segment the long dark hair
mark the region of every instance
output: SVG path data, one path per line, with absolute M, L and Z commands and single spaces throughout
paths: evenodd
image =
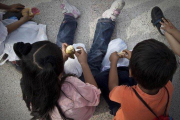
M 60 48 L 55 44 L 48 41 L 40 41 L 42 42 L 37 42 L 31 45 L 32 44 L 27 43 L 25 44 L 21 42 L 19 43 L 14 44 L 14 50 L 17 55 L 21 60 L 22 64 L 21 66 L 22 70 L 21 87 L 23 95 L 23 99 L 25 102 L 33 117 L 32 119 L 42 119 L 51 120 L 51 118 L 49 114 L 54 108 L 60 96 L 61 87 L 65 79 L 59 80 L 59 75 L 63 72 L 64 68 L 64 64 L 62 52 Z M 62 118 L 65 120 L 67 119 L 66 117 L 63 113 L 61 109 L 60 108 L 60 113 Z

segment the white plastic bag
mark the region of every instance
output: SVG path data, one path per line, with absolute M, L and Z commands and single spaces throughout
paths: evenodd
M 115 51 L 119 53 L 120 52 L 121 52 L 126 49 L 127 49 L 127 46 L 125 42 L 119 38 L 116 39 L 111 41 L 108 46 L 107 52 L 102 62 L 102 69 L 100 70 L 104 71 L 108 69 L 110 69 L 110 63 L 109 58 L 111 54 L 111 53 L 115 52 Z M 124 66 L 126 66 L 126 68 L 129 64 L 129 60 L 125 58 L 120 58 L 118 62 L 117 67 Z
M 74 54 L 75 58 L 76 59 L 68 58 L 69 59 L 65 62 L 64 66 L 64 70 L 66 74 L 73 74 L 77 76 L 78 77 L 80 77 L 81 76 L 83 71 L 82 72 L 82 68 L 76 56 Z M 79 47 L 79 46 L 85 48 L 83 49 L 87 52 L 84 44 L 80 43 L 76 43 L 78 44 L 73 44 L 73 46 L 77 52 L 78 49 L 76 48 Z
M 19 60 L 19 59 L 15 53 L 13 49 L 13 47 L 14 43 L 21 42 L 27 43 L 31 43 L 31 44 L 38 41 L 43 41 L 48 39 L 46 33 L 46 25 L 41 24 L 37 25 L 38 24 L 32 21 L 28 21 L 30 22 L 27 22 L 20 27 L 19 28 L 8 35 L 5 41 L 5 45 L 4 52 L 0 57 L 0 61 L 4 55 L 4 54 L 8 54 L 8 56 L 4 61 L 0 63 L 0 65 L 3 65 L 7 60 L 12 61 Z M 7 25 L 12 23 L 16 21 L 17 20 L 6 19 L 2 21 L 4 25 Z

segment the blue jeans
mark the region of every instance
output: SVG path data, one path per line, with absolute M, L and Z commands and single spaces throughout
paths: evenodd
M 68 45 L 72 45 L 73 43 L 75 33 L 77 26 L 77 22 L 75 18 L 71 16 L 67 15 L 65 15 L 64 18 L 63 22 L 61 23 L 59 31 L 57 36 L 57 40 L 56 44 L 61 48 L 62 47 L 62 43 L 67 43 Z
M 102 19 L 99 19 L 97 24 L 93 42 L 92 46 L 89 53 L 88 54 L 88 63 L 90 68 L 93 75 L 94 76 L 99 88 L 101 89 L 102 93 L 103 96 L 108 104 L 111 111 L 110 113 L 114 115 L 115 115 L 120 106 L 120 104 L 114 102 L 109 99 L 109 94 L 110 92 L 108 86 L 109 74 L 109 70 L 107 70 L 103 72 L 101 72 L 101 64 L 104 57 L 107 51 L 108 45 L 111 39 L 115 26 L 115 22 L 110 19 L 104 18 L 100 18 Z M 57 38 L 57 44 L 60 48 L 62 44 L 62 43 L 66 43 L 70 45 L 74 44 L 73 43 L 75 32 L 75 31 L 77 27 L 77 22 L 75 18 L 67 15 L 65 15 L 65 17 L 60 27 L 60 29 Z M 124 84 L 128 85 L 132 85 L 136 84 L 133 82 L 135 81 L 130 78 L 129 77 L 129 71 L 128 67 L 119 67 L 118 69 L 119 83 L 120 85 Z M 83 75 L 79 78 L 83 81 L 84 81 L 84 79 Z
M 110 19 L 104 18 L 100 18 L 102 19 L 99 19 L 97 24 L 95 33 L 93 43 L 91 47 L 90 52 L 88 54 L 88 63 L 92 73 L 94 77 L 98 75 L 101 71 L 101 64 L 105 55 L 107 51 L 108 45 L 111 39 L 111 37 L 113 33 L 115 26 L 115 22 Z

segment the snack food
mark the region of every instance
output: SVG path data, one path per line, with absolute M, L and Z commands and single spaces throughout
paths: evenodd
M 66 53 L 70 55 L 70 58 L 74 59 L 74 55 L 75 51 L 74 47 L 71 45 L 69 45 L 66 49 Z
M 29 12 L 29 16 L 38 15 L 40 14 L 40 10 L 38 8 L 32 7 L 34 8 L 27 8 L 23 9 L 21 13 L 22 13 L 23 16 L 27 15 L 28 10 Z
M 122 57 L 127 53 L 123 52 L 120 52 L 117 54 L 121 57 Z
M 31 12 L 35 15 L 39 15 L 40 14 L 40 10 L 38 8 L 34 7 L 32 9 L 31 7 Z

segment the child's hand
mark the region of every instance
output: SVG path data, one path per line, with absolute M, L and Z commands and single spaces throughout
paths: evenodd
M 120 57 L 117 52 L 113 52 L 110 56 L 109 60 L 110 60 L 111 63 L 117 63 Z
M 62 46 L 62 51 L 64 62 L 68 59 L 69 55 L 69 54 L 66 53 L 66 49 L 68 46 L 68 44 L 67 43 L 63 43 Z
M 75 51 L 75 54 L 78 59 L 79 63 L 82 65 L 83 64 L 87 64 L 87 54 L 82 47 L 76 47 L 81 50 L 79 51 Z
M 20 10 L 18 9 L 23 9 L 25 6 L 21 4 L 12 4 L 14 5 L 10 5 L 8 10 L 6 11 L 15 12 L 19 12 Z
M 27 21 L 31 20 L 34 16 L 35 15 L 30 16 L 29 13 L 29 11 L 26 12 L 28 13 L 21 18 L 22 20 Z
M 122 51 L 126 53 L 123 57 L 128 59 L 129 61 L 131 58 L 131 56 L 132 52 L 128 50 L 124 50 Z
M 161 22 L 160 23 L 163 27 L 160 28 L 162 29 L 169 33 L 170 35 L 174 30 L 178 30 L 176 28 L 170 21 L 163 18 L 162 19 L 164 22 L 165 23 Z

